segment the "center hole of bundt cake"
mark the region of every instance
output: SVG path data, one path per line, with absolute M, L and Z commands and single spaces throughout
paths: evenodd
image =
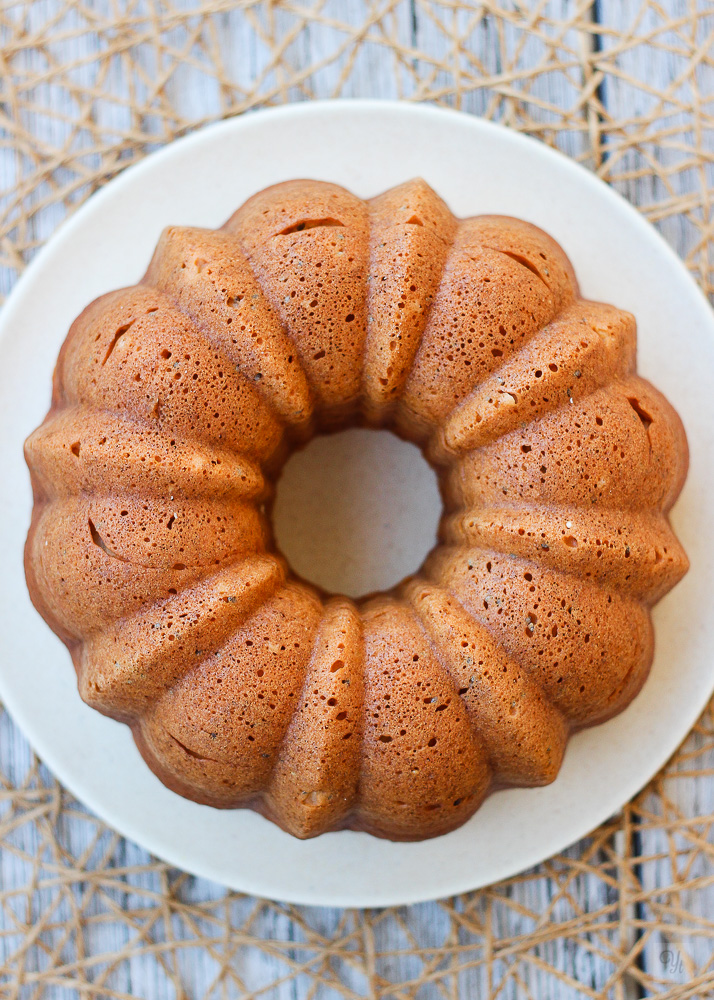
M 297 574 L 330 592 L 356 597 L 386 589 L 417 570 L 430 548 L 435 544 L 441 505 L 436 475 L 416 446 L 382 430 L 352 429 L 329 435 L 318 436 L 288 459 L 277 487 L 273 518 L 276 541 Z

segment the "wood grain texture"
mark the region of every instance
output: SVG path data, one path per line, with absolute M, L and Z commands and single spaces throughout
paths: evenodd
M 67 214 L 114 174 L 161 144 L 207 121 L 271 104 L 337 96 L 439 101 L 527 131 L 592 168 L 640 207 L 684 258 L 706 292 L 714 291 L 714 10 L 708 0 L 469 0 L 93 0 L 36 0 L 1 5 L 0 292 L 8 293 L 22 268 Z M 4 712 L 0 718 L 0 998 L 139 997 L 158 1000 L 189 997 L 346 998 L 468 998 L 699 997 L 714 996 L 714 717 L 710 708 L 672 764 L 611 822 L 560 856 L 512 880 L 453 900 L 367 913 L 264 903 L 170 869 L 107 829 L 56 784 Z

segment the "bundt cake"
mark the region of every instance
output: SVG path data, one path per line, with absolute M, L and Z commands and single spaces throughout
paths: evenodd
M 173 227 L 164 232 L 141 283 L 97 298 L 74 322 L 58 358 L 50 413 L 25 446 L 36 502 L 26 549 L 26 576 L 34 604 L 71 651 L 82 697 L 90 706 L 131 726 L 140 751 L 162 781 L 181 795 L 219 808 L 252 807 L 300 838 L 347 827 L 394 839 L 421 839 L 445 833 L 465 821 L 494 787 L 544 785 L 556 777 L 569 733 L 621 712 L 643 685 L 654 653 L 650 609 L 686 572 L 687 560 L 666 517 L 683 484 L 688 460 L 683 426 L 668 402 L 635 372 L 635 320 L 615 307 L 581 299 L 571 264 L 557 243 L 537 227 L 510 217 L 485 216 L 458 220 L 425 182 L 413 180 L 366 202 L 334 184 L 303 180 L 279 184 L 251 197 L 219 231 Z M 388 428 L 419 446 L 438 473 L 444 506 L 438 543 L 417 573 L 386 592 L 355 600 L 325 593 L 293 574 L 273 542 L 269 517 L 274 485 L 287 456 L 312 436 L 353 425 Z

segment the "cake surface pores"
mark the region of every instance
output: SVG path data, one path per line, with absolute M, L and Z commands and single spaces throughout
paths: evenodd
M 334 184 L 301 180 L 277 185 L 254 196 L 219 231 L 172 227 L 164 232 L 143 281 L 95 300 L 74 322 L 58 358 L 50 413 L 25 446 L 36 501 L 25 553 L 28 584 L 35 606 L 70 649 L 85 702 L 131 727 L 143 757 L 166 785 L 188 798 L 217 807 L 252 807 L 300 838 L 348 826 L 393 839 L 420 839 L 445 833 L 463 823 L 495 787 L 542 785 L 556 778 L 569 733 L 619 713 L 643 685 L 654 653 L 650 609 L 686 572 L 688 561 L 666 518 L 687 474 L 687 445 L 682 425 L 668 402 L 635 372 L 635 323 L 631 314 L 580 298 L 573 268 L 559 245 L 535 226 L 504 216 L 457 220 L 427 184 L 416 179 L 366 202 Z M 357 425 L 388 428 L 420 446 L 439 475 L 444 504 L 438 542 L 417 574 L 384 593 L 357 600 L 325 594 L 293 574 L 273 543 L 269 515 L 275 480 L 288 454 L 315 434 Z

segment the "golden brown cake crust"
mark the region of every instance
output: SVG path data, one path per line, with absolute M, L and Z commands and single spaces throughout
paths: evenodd
M 621 712 L 645 682 L 654 652 L 650 608 L 683 576 L 689 563 L 666 518 L 687 475 L 687 443 L 680 420 L 665 399 L 635 372 L 635 318 L 613 306 L 582 300 L 571 264 L 553 238 L 525 221 L 490 215 L 459 221 L 423 180 L 409 181 L 366 202 L 334 184 L 298 179 L 269 188 L 247 201 L 219 231 L 171 227 L 164 232 L 142 283 L 100 297 L 74 321 L 57 362 L 51 412 L 25 445 L 36 500 L 24 558 L 31 600 L 72 652 L 82 698 L 97 710 L 129 724 L 146 762 L 170 789 L 215 808 L 253 807 L 299 838 L 348 827 L 404 841 L 437 836 L 463 823 L 494 788 L 554 781 L 571 732 Z M 275 548 L 268 514 L 276 478 L 289 452 L 314 434 L 352 425 L 386 427 L 420 445 L 439 475 L 445 506 L 437 544 L 417 574 L 388 592 L 358 601 L 324 594 L 296 577 Z

